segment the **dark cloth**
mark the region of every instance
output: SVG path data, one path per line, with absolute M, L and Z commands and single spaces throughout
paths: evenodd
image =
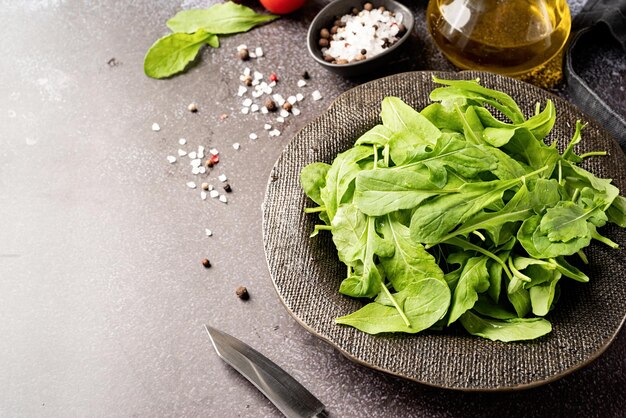
M 599 41 L 612 41 L 626 55 L 626 0 L 589 0 L 581 11 L 572 22 L 572 37 L 565 55 L 565 76 L 567 83 L 567 89 L 571 98 L 581 109 L 601 123 L 613 136 L 619 143 L 622 149 L 626 152 L 626 121 L 623 116 L 617 113 L 590 88 L 584 80 L 574 69 L 574 64 L 578 55 L 578 48 L 590 37 Z

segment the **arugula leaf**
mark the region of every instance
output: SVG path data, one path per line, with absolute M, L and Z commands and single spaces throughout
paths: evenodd
M 328 164 L 319 162 L 315 162 L 304 167 L 300 173 L 300 183 L 306 195 L 312 200 L 320 206 L 324 204 L 324 203 L 321 197 L 321 189 L 325 186 L 327 174 L 331 166 Z
M 597 207 L 589 210 L 585 210 L 573 202 L 563 201 L 565 202 L 558 202 L 555 207 L 547 209 L 539 224 L 539 229 L 541 233 L 546 235 L 551 242 L 567 242 L 580 237 L 589 236 L 589 231 L 587 219 L 592 216 Z
M 411 284 L 401 291 L 392 295 L 400 305 L 410 322 L 410 327 L 405 324 L 396 308 L 377 302 L 370 303 L 353 313 L 336 319 L 336 323 L 352 326 L 364 332 L 375 334 L 386 332 L 394 332 L 417 333 L 432 326 L 445 315 L 450 303 L 450 292 L 446 284 L 441 280 L 433 278 L 425 278 Z
M 373 154 L 372 148 L 368 146 L 356 146 L 340 154 L 336 157 L 327 173 L 325 186 L 320 191 L 320 196 L 326 208 L 326 211 L 331 221 L 335 215 L 338 206 L 342 203 L 348 201 L 351 197 L 349 193 L 350 188 L 354 180 L 361 169 L 357 162 L 369 157 Z
M 430 244 L 440 243 L 452 229 L 492 203 L 500 199 L 504 191 L 517 185 L 519 181 L 515 179 L 506 181 L 498 180 L 489 182 L 469 183 L 461 186 L 458 193 L 444 194 L 427 201 L 416 208 L 413 214 L 410 227 L 412 238 L 419 242 Z
M 441 134 L 441 133 L 430 121 L 400 99 L 396 97 L 387 97 L 382 101 L 381 108 L 381 117 L 383 125 L 395 133 L 404 132 L 410 133 L 411 138 L 418 142 L 426 144 L 434 144 Z
M 448 322 L 449 325 L 456 321 L 463 313 L 473 307 L 478 298 L 478 294 L 486 291 L 489 286 L 489 274 L 487 268 L 487 262 L 488 258 L 484 256 L 469 258 L 462 271 L 453 295 Z
M 626 227 L 626 198 L 617 195 L 606 212 L 608 217 L 608 221 L 617 225 L 622 228 Z
M 516 314 L 511 312 L 499 305 L 492 303 L 488 298 L 483 295 L 479 295 L 478 299 L 474 305 L 472 309 L 479 314 L 485 316 L 495 319 L 507 320 L 510 319 L 517 318 Z
M 340 293 L 355 297 L 375 297 L 380 291 L 383 277 L 374 262 L 374 256 L 391 257 L 395 249 L 392 244 L 384 240 L 376 233 L 375 218 L 364 215 L 352 204 L 346 204 L 340 206 L 332 222 L 333 238 L 340 260 L 350 266 L 362 261 L 363 271 L 361 275 L 352 275 L 343 281 L 340 287 Z
M 540 318 L 530 318 L 526 319 L 520 318 L 506 320 L 502 320 L 483 318 L 470 311 L 461 316 L 460 321 L 463 326 L 470 334 L 480 336 L 495 341 L 500 341 L 507 342 L 536 339 L 551 332 L 552 328 L 550 323 L 544 319 Z
M 174 32 L 189 33 L 193 33 L 200 30 L 216 34 L 229 34 L 245 32 L 260 24 L 267 23 L 280 17 L 276 15 L 266 14 L 258 14 L 249 8 L 229 1 L 224 3 L 214 5 L 206 9 L 195 9 L 180 11 L 172 18 L 167 21 L 167 26 Z
M 562 275 L 558 270 L 554 270 L 549 278 L 544 282 L 530 287 L 529 292 L 533 314 L 539 316 L 545 316 L 549 311 L 555 296 L 556 287 Z
M 169 77 L 184 70 L 190 62 L 195 59 L 201 47 L 206 44 L 216 48 L 220 46 L 216 35 L 200 30 L 193 34 L 175 33 L 166 36 L 156 41 L 149 50 L 144 60 L 144 71 L 146 75 L 157 79 Z
M 377 145 L 381 147 L 387 146 L 393 136 L 393 132 L 388 128 L 383 125 L 376 125 L 376 126 L 363 134 L 355 143 L 355 145 Z
M 412 283 L 425 278 L 432 278 L 443 280 L 443 272 L 436 262 L 434 257 L 426 251 L 422 245 L 410 239 L 410 235 L 409 228 L 398 221 L 396 213 L 391 215 L 387 215 L 385 220 L 381 222 L 381 231 L 386 241 L 390 242 L 396 247 L 392 257 L 381 257 L 380 261 L 386 273 L 388 279 L 395 290 L 400 291 L 406 288 Z
M 379 216 L 399 210 L 412 208 L 429 198 L 444 193 L 454 193 L 459 191 L 455 188 L 449 189 L 441 189 L 431 182 L 429 177 L 417 171 L 385 169 L 374 169 L 359 172 L 356 178 L 356 186 L 354 196 L 354 202 L 361 211 L 371 216 Z
M 595 227 L 588 224 L 587 234 L 575 238 L 567 242 L 555 241 L 550 240 L 547 233 L 542 232 L 540 227 L 541 219 L 540 215 L 534 215 L 523 222 L 518 232 L 517 237 L 519 241 L 531 257 L 542 259 L 575 254 L 583 248 L 589 245 L 592 237 L 592 232 L 595 232 Z

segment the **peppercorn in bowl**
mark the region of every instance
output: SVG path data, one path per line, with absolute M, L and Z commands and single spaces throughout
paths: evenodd
M 408 8 L 394 0 L 384 0 L 368 2 L 356 0 L 336 0 L 321 10 L 314 19 L 309 28 L 307 39 L 309 53 L 316 61 L 329 70 L 344 76 L 357 76 L 377 70 L 399 55 L 402 45 L 409 37 L 414 25 L 414 16 Z

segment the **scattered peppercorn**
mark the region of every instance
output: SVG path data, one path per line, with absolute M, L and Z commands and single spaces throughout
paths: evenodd
M 269 77 L 269 80 L 272 82 L 277 82 L 278 80 L 278 78 L 276 74 L 275 73 L 271 73 Z
M 367 54 L 367 50 L 365 49 L 361 49 L 360 53 L 361 55 L 365 55 Z
M 247 48 L 243 48 L 238 50 L 238 56 L 241 60 L 245 61 L 249 59 L 249 52 Z
M 237 288 L 235 292 L 237 296 L 238 297 L 243 300 L 248 300 L 249 298 L 249 294 L 247 288 L 243 286 L 241 286 Z
M 223 186 L 224 191 L 228 193 L 232 192 L 232 190 L 231 186 L 227 183 Z
M 252 86 L 252 84 L 253 80 L 251 76 L 250 77 L 249 75 L 244 77 L 243 82 L 246 86 Z
M 201 184 L 201 186 L 203 190 L 208 191 L 209 187 L 209 184 L 205 182 Z
M 209 169 L 218 163 L 219 163 L 219 155 L 211 155 L 211 157 L 207 160 L 206 160 L 205 164 Z M 208 188 L 208 185 L 207 186 Z
M 292 104 L 286 101 L 283 104 L 283 109 L 289 112 L 291 111 L 293 107 Z
M 310 75 L 309 75 L 308 71 L 304 71 L 302 75 L 302 78 L 306 80 L 310 79 Z
M 196 103 L 192 103 L 188 105 L 188 110 L 193 113 L 196 113 L 198 110 L 197 104 Z
M 265 102 L 264 104 L 268 111 L 275 111 L 277 108 L 276 104 L 272 99 L 268 98 Z
M 210 261 L 206 258 L 205 258 L 201 260 L 202 265 L 206 268 L 210 268 L 211 266 L 211 265 Z

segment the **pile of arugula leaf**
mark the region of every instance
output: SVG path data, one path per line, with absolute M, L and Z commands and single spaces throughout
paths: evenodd
M 214 5 L 206 9 L 183 10 L 167 21 L 167 26 L 174 32 L 156 41 L 146 54 L 144 61 L 144 71 L 146 75 L 157 79 L 169 77 L 185 70 L 188 65 L 195 59 L 202 46 L 208 45 L 214 48 L 219 48 L 219 40 L 217 35 L 228 35 L 247 31 L 258 25 L 277 19 L 280 16 L 268 14 L 258 14 L 249 8 L 229 1 L 224 3 Z
M 583 250 L 594 239 L 616 249 L 618 245 L 597 231 L 609 221 L 626 228 L 626 200 L 610 180 L 598 178 L 578 165 L 584 158 L 605 153 L 574 154 L 573 146 L 580 142 L 583 125 L 578 121 L 573 138 L 562 154 L 555 144 L 545 145 L 544 140 L 554 126 L 556 115 L 554 105 L 548 100 L 542 111 L 538 103 L 534 115 L 527 120 L 513 99 L 506 94 L 483 87 L 476 81 L 433 79 L 446 87 L 435 88 L 429 97 L 435 102 L 418 112 L 394 96 L 382 100 L 381 123 L 362 135 L 351 148 L 337 156 L 331 165 L 319 162 L 306 166 L 301 173 L 301 184 L 306 194 L 320 206 L 304 209 L 308 213 L 318 213 L 323 224 L 316 225 L 312 237 L 322 230 L 330 230 L 340 260 L 347 265 L 347 277 L 342 281 L 338 292 L 352 297 L 375 299 L 355 312 L 336 319 L 336 323 L 349 325 L 368 333 L 396 332 L 415 333 L 427 329 L 442 329 L 458 320 L 469 333 L 493 340 L 508 341 L 534 339 L 551 332 L 551 323 L 544 318 L 558 300 L 560 279 L 588 282 L 589 277 L 565 258 L 574 255 L 587 262 Z

